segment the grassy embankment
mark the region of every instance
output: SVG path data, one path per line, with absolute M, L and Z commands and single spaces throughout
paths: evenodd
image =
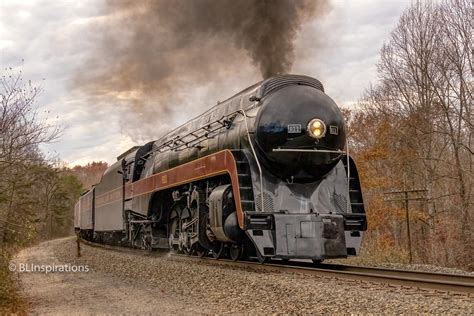
M 27 308 L 27 302 L 20 296 L 19 289 L 19 283 L 16 275 L 9 270 L 9 266 L 13 251 L 9 250 L 2 249 L 0 252 L 0 315 L 13 313 L 22 314 L 26 314 Z

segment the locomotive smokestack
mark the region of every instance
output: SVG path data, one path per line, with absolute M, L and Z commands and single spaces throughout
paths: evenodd
M 125 100 L 136 105 L 135 112 L 145 114 L 147 105 L 152 100 L 155 107 L 159 104 L 160 115 L 166 114 L 172 99 L 177 100 L 175 91 L 183 89 L 182 84 L 200 85 L 211 80 L 217 82 L 228 81 L 233 71 L 250 61 L 260 72 L 263 78 L 290 72 L 294 59 L 294 39 L 303 22 L 324 13 L 328 7 L 328 0 L 146 0 L 140 1 L 128 0 L 106 1 L 103 21 L 95 25 L 93 40 L 99 42 L 86 67 L 80 70 L 74 84 L 90 95 L 110 101 L 110 97 L 116 97 L 118 102 Z

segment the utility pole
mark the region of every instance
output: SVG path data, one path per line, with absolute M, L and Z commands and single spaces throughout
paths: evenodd
M 412 264 L 413 260 L 412 248 L 410 228 L 409 207 L 409 200 L 426 200 L 426 197 L 421 195 L 429 190 L 423 189 L 414 189 L 408 190 L 406 185 L 406 181 L 404 178 L 404 184 L 402 190 L 396 190 L 383 193 L 385 194 L 395 196 L 403 194 L 403 198 L 397 198 L 395 197 L 391 199 L 385 199 L 385 201 L 404 201 L 407 232 L 407 246 L 409 254 L 409 263 Z M 410 196 L 410 194 L 414 195 L 416 196 Z

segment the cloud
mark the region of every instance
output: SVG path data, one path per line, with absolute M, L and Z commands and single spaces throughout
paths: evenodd
M 0 4 L 0 58 L 2 67 L 11 66 L 22 70 L 25 78 L 42 87 L 43 91 L 37 101 L 41 114 L 47 110 L 54 121 L 54 117 L 59 116 L 58 122 L 66 129 L 60 141 L 43 147 L 45 151 L 69 162 L 99 160 L 113 161 L 111 152 L 124 149 L 124 142 L 132 142 L 119 134 L 118 123 L 121 114 L 118 110 L 106 112 L 88 105 L 94 101 L 70 92 L 68 83 L 72 74 L 84 61 L 88 48 L 84 36 L 95 19 L 100 18 L 100 7 L 97 1 L 13 1 L 3 0 Z M 122 144 L 119 148 L 115 148 L 114 143 Z
M 371 82 L 376 82 L 376 66 L 379 56 L 379 50 L 391 31 L 395 26 L 400 15 L 410 2 L 410 0 L 363 0 L 357 1 L 339 0 L 332 2 L 332 11 L 321 20 L 316 20 L 308 24 L 301 33 L 296 45 L 297 56 L 294 71 L 311 75 L 321 80 L 325 86 L 327 94 L 331 96 L 339 105 L 349 105 L 358 99 Z M 322 45 L 307 45 L 314 41 L 325 43 Z M 316 29 L 322 36 L 318 38 L 313 37 Z M 319 47 L 324 47 L 323 51 Z
M 216 74 L 216 78 L 227 78 L 221 82 L 208 78 L 199 84 L 183 82 L 179 92 L 182 102 L 171 109 L 171 119 L 164 120 L 158 115 L 154 118 L 157 122 L 131 136 L 127 126 L 140 127 L 140 117 L 128 115 L 125 104 L 120 102 L 112 104 L 92 98 L 73 90 L 70 85 L 73 74 L 87 62 L 91 38 L 101 38 L 97 23 L 104 18 L 104 2 L 97 0 L 65 1 L 39 0 L 31 1 L 1 0 L 0 5 L 0 67 L 13 66 L 23 68 L 25 79 L 31 79 L 43 86 L 44 92 L 38 100 L 41 110 L 49 110 L 52 116 L 59 115 L 59 121 L 66 129 L 60 141 L 44 147 L 44 150 L 56 153 L 62 159 L 72 164 L 101 160 L 112 163 L 121 152 L 134 145 L 156 138 L 215 104 L 259 80 L 258 70 L 250 62 L 241 64 L 232 72 L 224 76 Z M 376 80 L 375 66 L 380 47 L 396 24 L 399 16 L 411 0 L 363 0 L 359 1 L 333 0 L 331 10 L 321 19 L 308 22 L 303 25 L 295 43 L 295 62 L 292 72 L 310 75 L 320 79 L 326 87 L 326 92 L 340 104 L 349 105 L 358 99 L 368 85 Z M 90 65 L 89 70 L 94 72 L 94 65 Z

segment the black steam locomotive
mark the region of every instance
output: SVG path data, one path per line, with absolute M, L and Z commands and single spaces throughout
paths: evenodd
M 177 252 L 218 257 L 229 256 L 235 260 L 244 257 L 255 257 L 262 262 L 270 258 L 290 259 L 303 258 L 317 260 L 358 255 L 363 233 L 367 227 L 363 201 L 357 169 L 347 150 L 345 124 L 340 111 L 334 101 L 324 93 L 323 85 L 314 78 L 296 75 L 284 75 L 270 78 L 251 86 L 186 123 L 157 140 L 131 149 L 117 157 L 117 161 L 107 169 L 99 183 L 83 194 L 76 205 L 75 226 L 77 233 L 86 240 L 150 249 L 157 248 L 170 248 Z

